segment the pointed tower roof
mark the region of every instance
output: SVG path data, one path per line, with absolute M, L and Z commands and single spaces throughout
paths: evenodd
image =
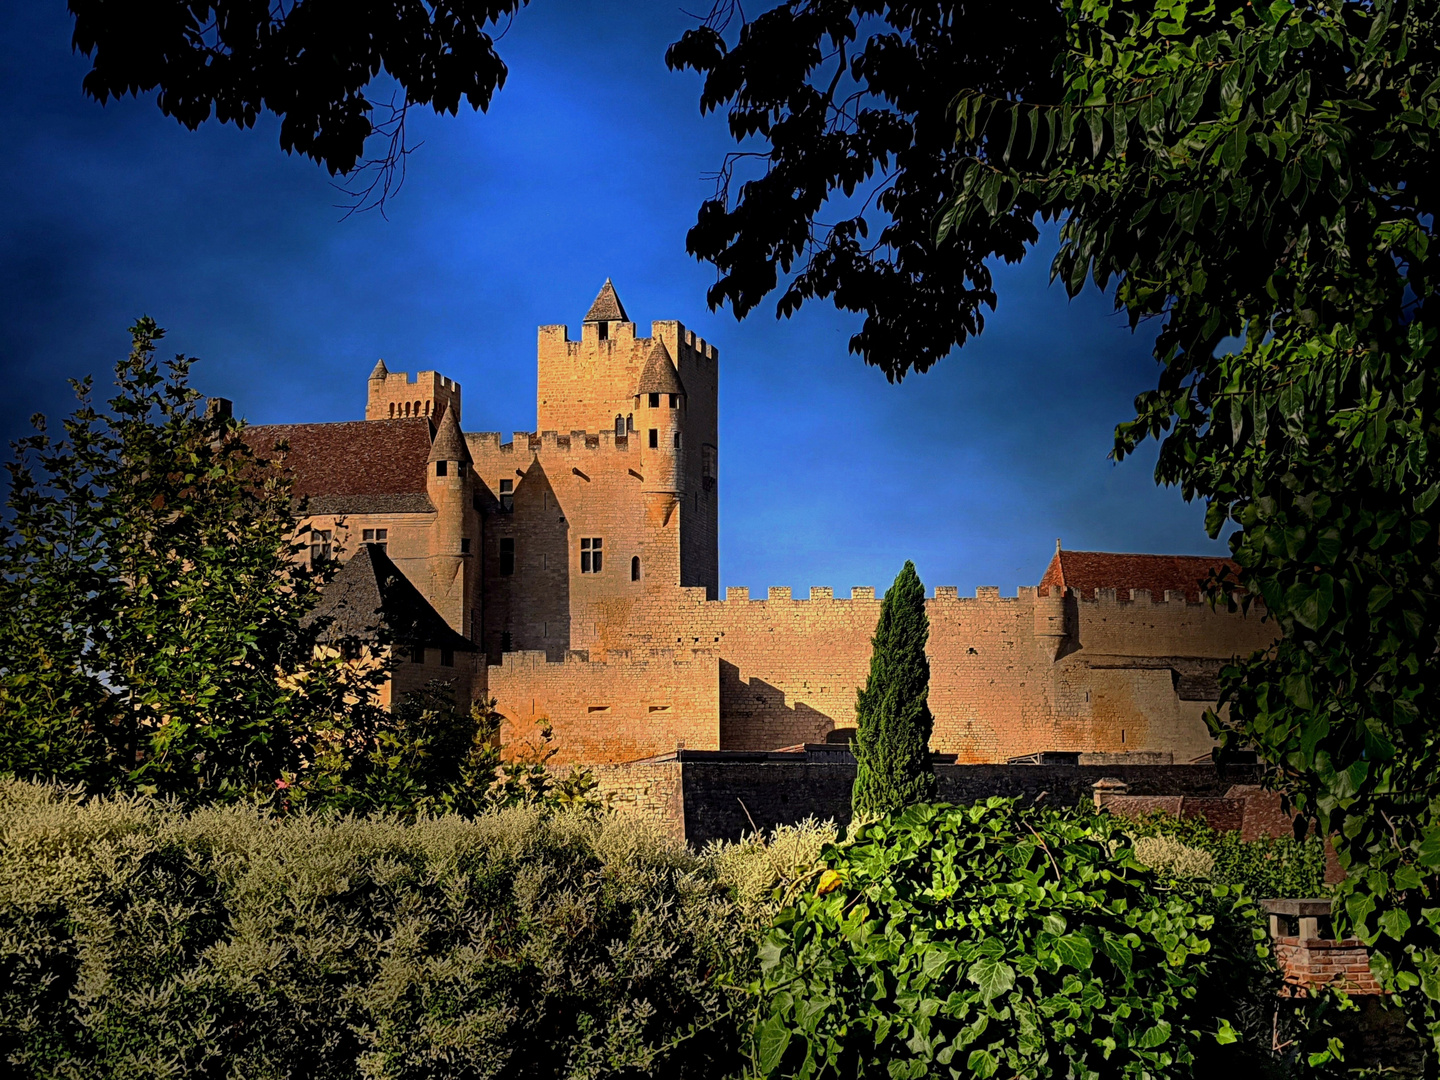
M 610 279 L 608 277 L 582 322 L 595 322 L 628 321 L 628 317 Z
M 369 377 L 370 380 L 385 379 L 388 375 L 388 370 L 382 358 L 378 360 Z
M 657 337 L 648 355 L 635 391 L 636 396 L 651 393 L 685 394 L 686 392 L 663 340 Z
M 445 408 L 440 417 L 428 460 L 433 463 L 441 460 L 471 463 L 473 459 L 459 425 L 454 408 Z

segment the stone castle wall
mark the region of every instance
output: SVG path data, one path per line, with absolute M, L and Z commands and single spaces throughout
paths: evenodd
M 957 755 L 960 762 L 995 762 L 1042 751 L 1171 754 L 1177 763 L 1205 756 L 1213 745 L 1201 717 L 1215 702 L 1214 676 L 1222 663 L 1272 642 L 1273 626 L 1255 611 L 1244 617 L 1173 597 L 1156 603 L 1143 591 L 1124 601 L 1105 589 L 1092 599 L 1039 597 L 1031 587 L 1003 599 L 996 588 L 979 588 L 976 598 L 961 598 L 953 588 L 940 587 L 926 605 L 930 616 L 931 708 L 935 718 L 933 750 Z M 868 675 L 872 636 L 881 606 L 872 589 L 854 589 L 849 599 L 836 599 L 831 589 L 813 589 L 805 600 L 775 588 L 762 601 L 732 587 L 725 601 L 706 601 L 699 589 L 644 592 L 625 605 L 605 604 L 584 609 L 572 637 L 597 660 L 617 649 L 713 649 L 719 655 L 720 747 L 756 751 L 821 740 L 855 725 L 855 694 Z M 1063 637 L 1051 627 L 1052 599 L 1062 625 Z
M 539 651 L 505 654 L 504 663 L 488 668 L 488 690 L 503 718 L 500 741 L 508 757 L 522 756 L 537 745 L 537 727 L 548 721 L 558 752 L 551 764 L 629 762 L 682 749 L 720 749 L 718 658 L 711 652 L 693 652 L 677 657 L 673 649 L 659 654 L 633 657 L 615 653 L 605 662 L 593 663 L 574 653 L 556 663 Z

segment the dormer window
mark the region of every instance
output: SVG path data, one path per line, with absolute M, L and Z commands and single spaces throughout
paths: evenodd
M 660 393 L 650 393 L 648 396 L 648 404 L 651 409 L 660 407 Z

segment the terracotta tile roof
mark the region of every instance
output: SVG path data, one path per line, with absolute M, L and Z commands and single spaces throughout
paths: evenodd
M 428 601 L 388 557 L 381 545 L 363 544 L 326 587 L 317 607 L 303 619 L 304 626 L 320 623 L 320 642 L 375 641 L 407 647 L 435 647 L 469 652 L 476 651 L 472 643 L 450 627 Z
M 1075 589 L 1080 597 L 1093 600 L 1096 588 L 1115 588 L 1119 599 L 1128 599 L 1131 589 L 1148 589 L 1154 601 L 1162 601 L 1166 590 L 1184 592 L 1188 601 L 1197 602 L 1202 598 L 1203 584 L 1213 569 L 1228 565 L 1233 573 L 1239 568 L 1231 560 L 1220 557 L 1137 554 L 1059 550 L 1053 557 L 1039 584 L 1042 590 L 1056 584 Z
M 244 439 L 259 454 L 269 454 L 281 440 L 289 444 L 287 463 L 294 477 L 294 494 L 307 497 L 425 495 L 427 466 L 431 448 L 431 421 L 423 416 L 402 419 L 283 425 L 254 426 L 245 430 Z

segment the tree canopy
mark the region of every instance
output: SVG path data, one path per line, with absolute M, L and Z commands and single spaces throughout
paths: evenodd
M 365 0 L 293 0 L 287 4 L 242 0 L 68 0 L 75 23 L 72 46 L 93 61 L 83 83 L 84 93 L 103 104 L 111 98 L 156 91 L 159 108 L 192 130 L 212 118 L 248 129 L 265 111 L 280 117 L 280 147 L 323 164 L 331 174 L 349 174 L 363 162 L 367 140 L 378 134 L 387 144 L 374 160 L 382 169 L 375 182 L 387 191 L 405 154 L 404 118 L 409 105 L 421 105 L 454 115 L 464 100 L 473 109 L 485 110 L 508 74 L 488 27 L 512 17 L 529 0 Z M 398 100 L 376 103 L 365 92 L 383 72 L 399 85 Z
M 671 62 L 706 72 L 702 109 L 727 106 L 736 138 L 758 140 L 768 172 L 702 208 L 689 245 L 718 268 L 711 299 L 747 311 L 776 284 L 759 263 L 770 256 L 785 270 L 813 250 L 779 301 L 783 312 L 815 294 L 868 314 L 851 348 L 895 378 L 924 367 L 967 334 L 935 335 L 928 352 L 870 334 L 882 305 L 919 324 L 936 301 L 928 282 L 865 294 L 866 266 L 853 256 L 869 227 L 852 218 L 824 234 L 815 220 L 826 198 L 879 175 L 875 207 L 889 216 L 872 259 L 899 266 L 909 236 L 919 257 L 987 286 L 944 296 L 954 326 L 993 302 L 983 264 L 1033 248 L 1037 222 L 1059 223 L 1060 246 L 1051 271 L 1072 296 L 1091 283 L 1110 292 L 1133 326 L 1154 333 L 1159 384 L 1137 397 L 1135 419 L 1118 425 L 1113 453 L 1122 458 L 1148 437 L 1161 441 L 1156 479 L 1206 503 L 1211 536 L 1230 530 L 1239 579 L 1214 582 L 1217 598 L 1275 619 L 1282 641 L 1222 673 L 1227 712 L 1209 718 L 1223 745 L 1256 747 L 1293 803 L 1334 838 L 1348 873 L 1337 915 L 1376 948 L 1380 972 L 1440 1036 L 1440 749 L 1435 732 L 1440 606 L 1435 341 L 1435 132 L 1440 123 L 1440 12 L 1434 2 L 1250 3 L 1173 0 L 1069 0 L 1032 9 L 958 3 L 924 13 L 911 4 L 790 2 L 742 27 L 732 48 L 715 16 L 672 48 Z M 972 68 L 949 68 L 926 44 L 987 19 L 1001 42 L 967 45 Z M 940 193 L 912 214 L 900 194 L 926 186 Z M 900 87 L 936 80 L 925 112 Z M 927 156 L 918 151 L 931 122 L 944 127 Z M 1008 50 L 1022 42 L 1031 59 L 1011 65 Z M 846 273 L 814 277 L 815 267 L 850 266 Z

